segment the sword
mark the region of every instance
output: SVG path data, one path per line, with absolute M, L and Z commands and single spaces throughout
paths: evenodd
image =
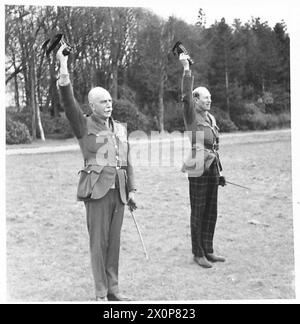
M 251 190 L 250 188 L 244 186 L 231 182 L 226 179 L 225 180 L 225 184 L 228 184 L 226 183 L 233 185 L 244 189 Z M 219 175 L 219 176 L 224 178 L 222 175 L 222 173 L 219 166 L 218 161 L 217 162 L 217 167 Z
M 227 180 L 226 181 L 225 179 L 226 183 L 239 187 L 249 190 L 251 190 L 251 188 L 247 187 L 234 183 Z
M 147 261 L 149 258 L 144 242 L 142 236 L 138 225 L 135 217 L 132 211 L 130 210 L 131 215 L 133 219 L 139 235 L 143 248 L 145 255 Z

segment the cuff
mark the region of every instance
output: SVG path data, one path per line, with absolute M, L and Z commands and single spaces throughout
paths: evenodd
M 58 82 L 59 87 L 60 86 L 65 86 L 71 83 L 70 82 L 69 74 L 60 74 Z

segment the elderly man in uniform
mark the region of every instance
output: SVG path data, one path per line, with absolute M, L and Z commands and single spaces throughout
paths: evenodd
M 92 88 L 87 96 L 92 112 L 90 116 L 84 115 L 74 97 L 67 66 L 68 56 L 62 53 L 66 46 L 62 45 L 56 55 L 60 65 L 58 82 L 62 104 L 73 131 L 78 140 L 84 161 L 84 167 L 80 172 L 80 177 L 77 192 L 77 199 L 85 202 L 87 225 L 90 243 L 90 250 L 92 270 L 94 278 L 96 301 L 125 301 L 130 299 L 120 294 L 118 284 L 118 276 L 120 241 L 120 236 L 124 213 L 124 209 L 126 202 L 131 206 L 135 206 L 134 194 L 136 190 L 132 166 L 130 160 L 126 129 L 123 125 L 111 118 L 112 110 L 112 99 L 108 91 L 100 87 Z
M 192 146 L 190 154 L 185 161 L 182 170 L 188 174 L 191 211 L 191 229 L 192 251 L 196 263 L 202 267 L 207 268 L 212 268 L 212 262 L 225 262 L 224 258 L 215 254 L 214 255 L 213 240 L 217 218 L 217 207 L 218 185 L 224 186 L 226 182 L 220 173 L 222 169 L 217 151 L 219 141 L 218 128 L 214 116 L 209 113 L 211 105 L 211 95 L 207 88 L 203 87 L 199 87 L 193 90 L 193 77 L 190 69 L 189 56 L 185 53 L 180 53 L 179 59 L 183 66 L 182 89 L 183 112 L 186 131 L 191 135 L 190 139 Z

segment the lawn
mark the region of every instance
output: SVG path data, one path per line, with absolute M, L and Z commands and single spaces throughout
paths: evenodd
M 180 172 L 177 165 L 172 167 L 154 166 L 140 166 L 135 169 L 138 191 L 136 196 L 139 207 L 135 214 L 141 230 L 150 259 L 145 259 L 139 237 L 129 212 L 125 213 L 122 235 L 119 276 L 121 291 L 139 301 L 182 301 L 266 299 L 295 299 L 291 158 L 291 133 L 286 131 L 261 134 L 247 134 L 243 136 L 222 136 L 220 150 L 225 176 L 229 180 L 252 188 L 248 190 L 229 185 L 219 190 L 219 212 L 215 238 L 215 250 L 226 257 L 227 262 L 217 264 L 211 269 L 204 269 L 195 264 L 192 259 L 190 239 L 188 181 L 185 175 Z M 94 300 L 94 291 L 90 263 L 84 205 L 75 198 L 78 175 L 82 159 L 79 151 L 39 154 L 15 155 L 6 157 L 7 277 L 8 301 L 44 302 L 65 301 L 84 302 Z

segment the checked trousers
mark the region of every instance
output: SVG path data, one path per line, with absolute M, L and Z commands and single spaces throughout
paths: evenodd
M 190 222 L 191 230 L 192 252 L 196 258 L 204 256 L 208 253 L 213 253 L 213 240 L 217 218 L 217 207 L 218 185 L 218 170 L 215 162 L 213 162 L 208 171 L 206 171 L 201 177 L 189 177 L 189 188 L 191 211 L 191 215 Z

